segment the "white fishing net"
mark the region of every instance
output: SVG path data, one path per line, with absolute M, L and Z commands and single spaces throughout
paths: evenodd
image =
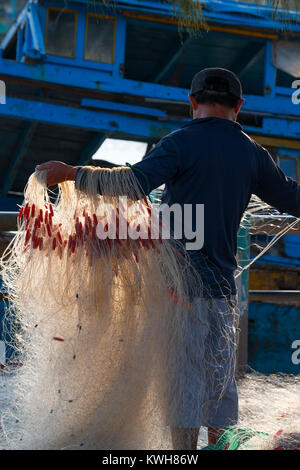
M 22 364 L 9 378 L 10 404 L 1 411 L 1 449 L 171 449 L 171 427 L 195 427 L 204 420 L 207 403 L 216 408 L 231 375 L 236 346 L 237 310 L 230 310 L 230 322 L 226 309 L 212 305 L 213 299 L 207 299 L 211 307 L 202 307 L 202 280 L 193 268 L 188 255 L 175 241 L 162 239 L 151 206 L 141 194 L 130 168 L 106 170 L 89 169 L 85 192 L 77 191 L 71 181 L 60 185 L 59 197 L 51 203 L 45 180 L 45 171 L 30 176 L 19 218 L 18 232 L 3 257 L 1 263 L 3 283 L 9 301 L 6 322 L 15 352 L 12 362 Z M 124 221 L 125 226 L 137 234 L 136 239 L 123 240 L 118 233 L 114 240 L 99 240 L 97 227 L 106 232 L 113 217 L 121 218 L 119 194 L 128 194 L 128 217 Z M 141 234 L 149 234 L 149 218 L 154 227 L 155 238 L 143 238 Z M 98 195 L 99 180 L 106 195 Z M 210 332 L 206 335 L 197 334 L 202 329 Z M 257 212 L 257 207 L 250 206 L 250 212 Z M 222 367 L 224 357 L 227 365 Z
M 272 248 L 280 241 L 285 234 L 299 234 L 299 227 L 300 219 L 287 214 L 283 214 L 260 199 L 257 196 L 253 195 L 242 219 L 240 227 L 245 229 L 244 232 L 240 231 L 239 248 L 244 251 L 243 261 L 243 265 L 239 265 L 236 273 L 236 277 L 240 276 L 242 272 L 247 270 L 257 261 L 266 254 L 270 254 Z M 247 240 L 243 240 L 244 236 Z
M 285 450 L 296 449 L 300 450 L 300 402 L 299 398 L 300 386 L 300 375 L 274 374 L 266 375 L 253 372 L 248 374 L 238 382 L 239 391 L 240 409 L 239 428 L 244 429 L 245 433 L 252 439 L 246 441 L 243 448 L 248 449 L 270 450 L 280 447 Z
M 106 449 L 171 448 L 170 426 L 180 426 L 183 413 L 182 404 L 192 403 L 193 415 L 200 416 L 205 398 L 198 399 L 206 364 L 217 360 L 217 345 L 208 344 L 206 356 L 194 364 L 185 345 L 192 339 L 195 351 L 205 351 L 204 339 L 193 332 L 196 308 L 193 299 L 201 297 L 201 279 L 191 266 L 187 254 L 178 249 L 174 241 L 161 239 L 159 234 L 153 239 L 99 239 L 96 232 L 98 224 L 105 232 L 112 216 L 120 217 L 117 194 L 129 194 L 127 226 L 131 225 L 139 232 L 147 232 L 152 211 L 146 200 L 142 199 L 131 169 L 122 169 L 89 172 L 85 193 L 76 190 L 72 182 L 61 184 L 58 200 L 51 205 L 45 182 L 45 172 L 36 173 L 30 177 L 25 193 L 25 200 L 20 212 L 18 232 L 2 258 L 2 276 L 8 299 L 7 322 L 16 352 L 12 362 L 23 364 L 13 378 L 11 405 L 1 416 L 2 448 L 41 449 L 81 448 L 88 449 Z M 224 339 L 220 348 L 225 349 L 226 341 L 232 341 L 232 335 L 218 311 L 215 321 Z M 218 379 L 218 397 L 222 394 L 227 374 Z M 106 193 L 106 197 L 96 194 L 99 178 Z M 188 384 L 192 376 L 193 382 L 192 392 Z

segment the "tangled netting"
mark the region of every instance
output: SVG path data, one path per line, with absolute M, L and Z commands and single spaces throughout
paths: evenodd
M 300 450 L 300 417 L 299 398 L 300 376 L 284 375 L 284 374 L 268 376 L 251 371 L 238 380 L 240 417 L 238 425 L 227 428 L 223 433 L 215 446 L 207 446 L 204 439 L 197 448 L 208 450 Z M 11 399 L 13 395 L 17 377 L 19 372 L 14 369 L 9 372 L 0 375 L 0 404 L 2 412 L 7 408 L 11 408 Z M 11 427 L 16 427 L 15 421 L 16 419 L 10 410 L 11 423 L 8 422 L 8 415 L 5 422 Z
M 149 230 L 149 218 L 155 226 L 152 208 L 141 194 L 131 169 L 124 167 L 99 173 L 99 169 L 88 173 L 85 193 L 76 190 L 73 181 L 60 184 L 58 198 L 52 202 L 47 189 L 45 171 L 33 174 L 27 184 L 24 201 L 18 217 L 18 231 L 2 259 L 2 278 L 8 299 L 7 322 L 16 352 L 13 361 L 23 365 L 11 378 L 11 407 L 1 414 L 1 448 L 26 449 L 171 449 L 170 427 L 180 425 L 181 403 L 190 402 L 195 417 L 201 415 L 205 398 L 199 399 L 206 363 L 218 362 L 218 345 L 207 345 L 193 331 L 197 309 L 190 299 L 191 294 L 201 291 L 201 278 L 191 267 L 188 255 L 171 240 L 163 240 L 158 231 L 156 237 L 122 239 L 117 231 L 115 239 L 98 238 L 99 228 L 106 233 L 111 216 L 120 219 L 118 194 L 128 194 L 128 216 L 123 223 L 147 234 Z M 215 325 L 223 338 L 222 349 L 233 339 L 220 312 L 216 312 Z M 201 363 L 187 360 L 188 350 L 185 345 L 192 340 L 196 351 L 206 351 Z M 218 398 L 222 395 L 227 373 L 218 382 Z M 107 196 L 96 194 L 99 181 Z M 192 378 L 193 390 L 188 386 Z
M 300 404 L 299 400 L 300 384 L 300 376 L 296 375 L 272 374 L 268 376 L 256 373 L 250 373 L 243 379 L 238 382 L 240 405 L 241 409 L 239 423 L 239 427 L 244 429 L 244 435 L 247 434 L 247 438 L 242 448 L 250 449 L 269 450 L 275 449 L 284 450 L 300 450 Z
M 221 434 L 215 445 L 201 446 L 201 450 L 300 450 L 300 413 L 299 400 L 300 376 L 296 376 L 284 374 L 272 374 L 268 376 L 251 371 L 238 380 L 240 417 L 238 425 L 228 427 Z
M 244 253 L 236 271 L 236 278 L 240 276 L 243 272 L 247 270 L 257 261 L 266 254 L 270 254 L 273 247 L 281 240 L 284 235 L 288 234 L 299 233 L 299 225 L 300 219 L 287 214 L 283 214 L 263 201 L 255 195 L 253 195 L 241 222 L 239 236 L 239 245 L 238 249 Z

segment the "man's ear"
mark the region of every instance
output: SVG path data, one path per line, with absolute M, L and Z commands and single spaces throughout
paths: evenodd
M 194 111 L 195 110 L 198 108 L 198 104 L 195 98 L 195 97 L 190 94 L 188 96 L 192 107 Z
M 243 103 L 244 103 L 245 99 L 241 98 L 239 101 L 239 102 L 235 109 L 235 113 L 238 114 L 240 110 Z

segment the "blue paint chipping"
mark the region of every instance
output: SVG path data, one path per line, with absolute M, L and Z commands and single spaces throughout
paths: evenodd
M 248 360 L 249 366 L 260 372 L 267 374 L 278 372 L 292 374 L 300 374 L 300 364 L 293 364 L 292 359 L 292 355 L 294 351 L 292 347 L 293 342 L 300 339 L 300 307 L 253 302 L 249 304 L 248 319 L 249 317 Z

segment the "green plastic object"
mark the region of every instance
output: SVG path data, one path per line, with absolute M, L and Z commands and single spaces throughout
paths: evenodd
M 237 450 L 245 443 L 253 437 L 258 436 L 264 439 L 270 436 L 267 433 L 254 431 L 250 429 L 246 429 L 240 428 L 236 426 L 232 426 L 227 428 L 223 431 L 215 445 L 208 445 L 200 450 Z

